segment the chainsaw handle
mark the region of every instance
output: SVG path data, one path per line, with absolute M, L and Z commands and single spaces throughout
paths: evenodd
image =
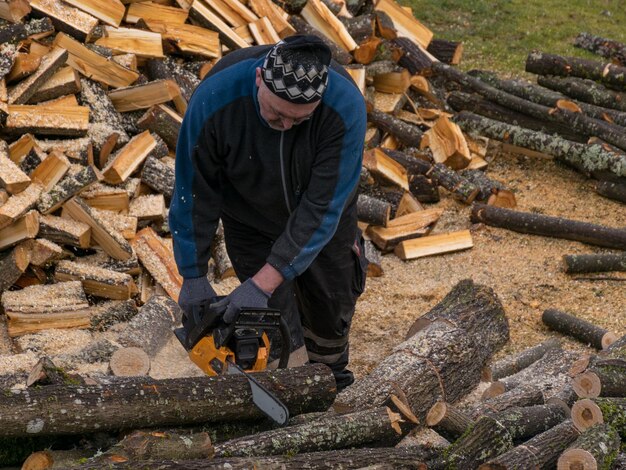
M 281 314 L 279 322 L 279 327 L 282 341 L 281 350 L 281 354 L 277 368 L 282 369 L 287 368 L 290 355 L 291 345 L 291 338 L 290 329 L 284 317 Z

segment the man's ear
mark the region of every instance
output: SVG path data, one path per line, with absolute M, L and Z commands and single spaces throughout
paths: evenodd
M 261 76 L 261 68 L 259 67 L 257 67 L 255 71 L 255 82 L 257 87 L 260 87 L 262 79 Z

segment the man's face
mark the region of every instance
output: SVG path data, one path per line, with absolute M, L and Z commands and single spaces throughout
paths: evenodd
M 295 125 L 299 124 L 310 118 L 319 104 L 319 101 L 313 103 L 301 104 L 295 104 L 281 98 L 274 94 L 267 86 L 261 78 L 261 67 L 256 68 L 256 84 L 258 88 L 258 92 L 257 96 L 261 115 L 271 128 L 281 131 L 288 130 Z

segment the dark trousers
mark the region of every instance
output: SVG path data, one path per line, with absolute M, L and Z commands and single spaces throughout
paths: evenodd
M 285 281 L 274 292 L 268 304 L 270 308 L 279 309 L 289 325 L 291 334 L 291 352 L 305 345 L 310 362 L 326 363 L 332 369 L 337 381 L 338 388 L 343 388 L 353 382 L 352 372 L 346 370 L 349 358 L 349 348 L 348 337 L 356 301 L 364 289 L 367 265 L 361 234 L 357 226 L 354 204 L 344 214 L 334 235 L 305 272 L 291 281 Z M 250 226 L 222 215 L 227 251 L 240 282 L 250 278 L 264 265 L 274 242 L 272 238 L 264 235 Z M 281 350 L 272 344 L 270 359 L 278 357 Z

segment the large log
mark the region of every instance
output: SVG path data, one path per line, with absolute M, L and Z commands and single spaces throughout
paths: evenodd
M 573 337 L 584 343 L 589 344 L 597 349 L 604 349 L 618 339 L 617 335 L 582 319 L 568 313 L 554 309 L 546 309 L 542 315 L 542 321 L 553 330 L 560 332 Z
M 620 42 L 598 36 L 584 32 L 580 32 L 574 40 L 573 46 L 598 54 L 603 57 L 617 61 L 621 65 L 626 65 L 626 45 Z
M 525 470 L 531 468 L 541 469 L 554 468 L 559 456 L 564 449 L 578 437 L 579 433 L 573 424 L 571 420 L 567 420 L 522 444 L 480 466 L 478 470 Z
M 381 407 L 348 414 L 331 416 L 323 419 L 318 419 L 308 423 L 267 431 L 250 436 L 246 436 L 221 443 L 215 447 L 215 457 L 229 457 L 236 456 L 245 457 L 271 455 L 292 454 L 362 446 L 368 443 L 394 445 L 402 439 L 403 432 L 398 424 L 401 419 L 400 415 L 385 407 Z
M 38 435 L 81 434 L 98 431 L 151 427 L 261 418 L 263 415 L 253 403 L 249 383 L 245 377 L 237 374 L 217 377 L 181 378 L 182 379 L 120 381 L 112 384 L 54 386 L 23 390 L 18 393 L 6 394 L 0 405 L 3 422 L 0 437 L 17 437 Z M 257 373 L 255 377 L 287 406 L 292 415 L 308 412 L 326 410 L 334 399 L 336 391 L 334 378 L 329 368 L 321 363 L 302 367 Z M 38 403 L 47 403 L 44 408 Z
M 573 405 L 571 413 L 573 422 L 580 431 L 584 431 L 594 425 L 601 423 L 606 423 L 612 426 L 620 435 L 622 439 L 626 439 L 626 397 L 624 398 L 603 398 L 583 399 L 578 401 Z
M 555 403 L 553 404 L 538 405 L 526 407 L 512 407 L 493 415 L 494 419 L 506 428 L 514 442 L 522 442 L 557 425 L 569 417 L 569 410 L 561 405 Z
M 534 103 L 497 89 L 448 65 L 437 62 L 432 65 L 434 71 L 480 94 L 486 98 L 501 105 L 542 120 L 552 121 L 571 126 L 572 130 L 590 135 L 594 135 L 622 149 L 626 149 L 626 135 L 620 126 L 586 116 L 582 114 L 563 108 L 552 108 Z
M 579 273 L 604 272 L 611 271 L 626 271 L 626 254 L 620 253 L 603 253 L 599 254 L 586 254 L 564 255 L 563 258 L 564 271 L 570 274 Z
M 626 249 L 626 230 L 578 221 L 540 214 L 524 212 L 481 204 L 474 203 L 472 210 L 471 219 L 473 223 L 484 223 L 490 226 L 503 228 L 517 232 L 572 240 L 599 246 L 618 249 Z
M 598 194 L 607 198 L 626 203 L 626 183 L 622 182 L 599 181 L 595 186 L 595 190 Z
M 557 338 L 551 338 L 543 342 L 513 355 L 505 357 L 491 366 L 491 372 L 492 380 L 498 380 L 505 377 L 510 376 L 524 369 L 540 359 L 550 350 L 561 347 L 560 342 Z
M 621 111 L 626 111 L 626 96 L 624 93 L 611 90 L 594 81 L 572 77 L 544 76 L 538 76 L 537 81 L 539 85 L 562 93 L 576 99 L 602 107 L 615 109 Z
M 599 144 L 583 144 L 567 140 L 555 135 L 551 135 L 526 129 L 513 125 L 500 122 L 464 111 L 455 116 L 455 122 L 466 132 L 479 135 L 550 155 L 567 164 L 587 174 L 592 174 L 607 171 L 619 177 L 626 177 L 626 155 L 612 151 Z
M 566 451 L 562 453 L 558 460 L 557 465 L 558 470 L 571 470 L 582 469 L 597 470 L 610 468 L 620 448 L 620 438 L 617 432 L 612 428 L 605 424 L 598 424 L 584 431 L 572 445 Z
M 597 359 L 590 368 L 583 373 L 574 377 L 572 385 L 577 395 L 582 398 L 609 397 L 626 397 L 626 361 L 620 360 L 605 360 Z
M 566 57 L 554 54 L 550 54 L 539 51 L 532 51 L 527 58 L 525 68 L 526 72 L 542 75 L 571 76 L 588 79 L 600 82 L 611 88 L 621 91 L 626 89 L 626 67 L 615 65 L 615 64 L 586 59 L 571 57 Z
M 454 402 L 478 384 L 481 370 L 494 352 L 508 340 L 508 325 L 501 303 L 491 289 L 466 280 L 461 282 L 437 305 L 426 315 L 432 322 L 401 344 L 367 376 L 357 381 L 339 395 L 337 401 L 354 409 L 369 408 L 384 405 L 394 391 L 390 384 L 394 383 L 403 392 L 413 413 L 423 419 L 431 405 L 440 400 Z

